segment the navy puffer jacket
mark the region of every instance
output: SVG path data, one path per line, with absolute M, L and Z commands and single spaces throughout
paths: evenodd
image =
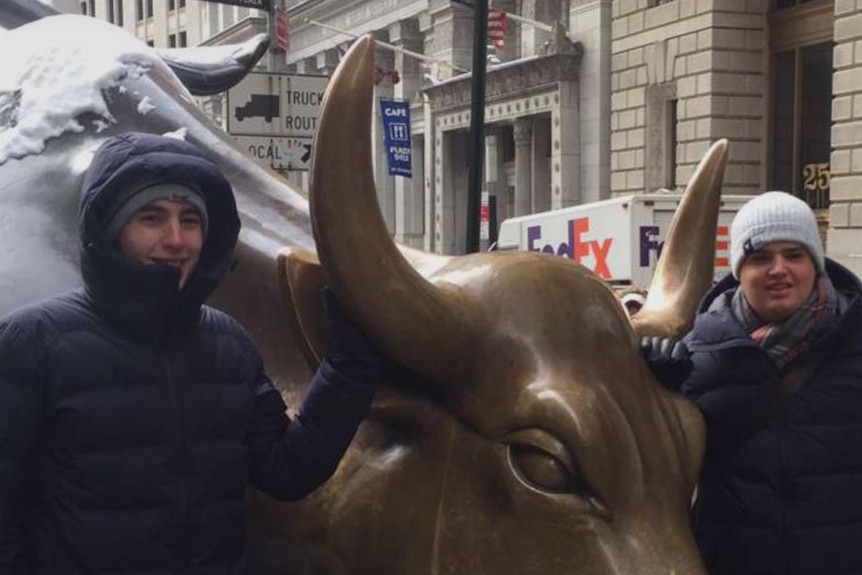
M 835 330 L 815 345 L 825 349 L 823 358 L 793 395 L 786 410 L 775 410 L 769 389 L 781 379 L 772 359 L 749 338 L 728 311 L 707 311 L 716 296 L 737 285 L 730 275 L 717 285 L 704 300 L 693 329 L 686 339 L 695 368 L 682 391 L 698 404 L 707 422 L 708 447 L 699 488 L 700 505 L 695 533 L 710 575 L 845 575 L 862 573 L 862 303 L 860 282 L 850 271 L 827 259 L 826 270 L 838 290 L 847 296 L 849 304 Z
M 261 357 L 246 333 L 230 316 L 201 305 L 229 268 L 240 224 L 230 187 L 212 162 L 186 142 L 133 133 L 111 140 L 102 148 L 85 181 L 80 211 L 84 289 L 16 311 L 0 325 L 0 572 L 4 575 L 127 575 L 245 574 L 254 573 L 246 542 L 246 523 L 243 499 L 247 481 L 276 498 L 298 499 L 330 477 L 370 404 L 374 386 L 346 378 L 324 361 L 295 419 L 288 419 L 281 396 L 264 374 Z M 184 289 L 177 293 L 178 269 L 135 263 L 101 241 L 106 200 L 129 183 L 149 180 L 188 183 L 206 194 L 209 231 L 198 266 Z

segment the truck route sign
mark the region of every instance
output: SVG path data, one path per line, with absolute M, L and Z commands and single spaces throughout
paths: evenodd
M 329 77 L 325 76 L 258 73 L 250 73 L 243 81 L 227 92 L 227 131 L 232 135 L 246 148 L 262 152 L 253 154 L 260 162 L 275 169 L 290 170 L 308 170 L 308 162 L 303 160 L 305 148 L 309 146 L 316 128 L 318 112 Z

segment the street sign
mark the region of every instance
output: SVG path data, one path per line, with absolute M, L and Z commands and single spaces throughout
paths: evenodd
M 488 241 L 490 237 L 490 197 L 489 192 L 486 190 L 481 192 L 480 211 L 480 226 L 479 228 L 480 240 Z
M 240 147 L 260 164 L 275 170 L 306 171 L 310 169 L 312 137 L 233 136 Z
M 384 137 L 384 145 L 386 149 L 388 162 L 388 174 L 393 175 L 399 175 L 405 177 L 412 177 L 412 161 L 410 115 L 410 107 L 408 101 L 386 100 L 381 99 L 380 103 Z
M 305 143 L 309 143 L 315 132 L 318 112 L 329 78 L 325 76 L 249 73 L 243 81 L 227 92 L 227 130 L 231 135 L 252 137 L 253 141 L 246 141 L 248 145 L 262 146 L 272 140 L 275 144 L 273 150 L 251 155 L 265 161 L 267 165 L 278 164 L 280 169 L 308 170 L 308 162 L 301 160 Z
M 318 111 L 329 78 L 324 76 L 254 73 L 250 73 L 238 84 L 229 90 L 227 98 L 228 111 L 227 124 L 228 132 L 235 135 L 312 136 L 315 130 Z

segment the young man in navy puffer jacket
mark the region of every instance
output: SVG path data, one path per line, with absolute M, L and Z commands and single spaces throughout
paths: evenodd
M 234 318 L 202 304 L 229 269 L 240 225 L 230 184 L 202 152 L 184 141 L 146 134 L 127 134 L 108 140 L 98 151 L 84 181 L 79 212 L 84 288 L 16 311 L 0 325 L 0 571 L 3 575 L 130 574 L 253 574 L 247 545 L 243 493 L 247 482 L 278 499 L 299 499 L 325 481 L 334 471 L 369 406 L 374 392 L 373 363 L 381 359 L 330 297 L 329 306 L 334 350 L 353 355 L 348 362 L 327 357 L 313 380 L 296 418 L 288 419 L 282 398 L 265 374 L 258 350 Z

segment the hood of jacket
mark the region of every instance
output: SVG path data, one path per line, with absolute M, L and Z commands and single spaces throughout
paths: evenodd
M 81 240 L 81 267 L 85 288 L 98 313 L 132 337 L 146 341 L 186 329 L 196 324 L 201 306 L 231 267 L 240 224 L 232 188 L 218 168 L 201 150 L 182 140 L 150 134 L 128 133 L 107 140 L 98 150 L 82 184 L 78 215 L 79 233 Z M 197 265 L 182 290 L 177 290 L 180 272 L 172 266 L 140 263 L 122 254 L 116 244 L 105 239 L 105 230 L 109 223 L 107 212 L 116 197 L 131 188 L 138 188 L 156 183 L 179 183 L 200 191 L 207 205 L 208 231 Z

